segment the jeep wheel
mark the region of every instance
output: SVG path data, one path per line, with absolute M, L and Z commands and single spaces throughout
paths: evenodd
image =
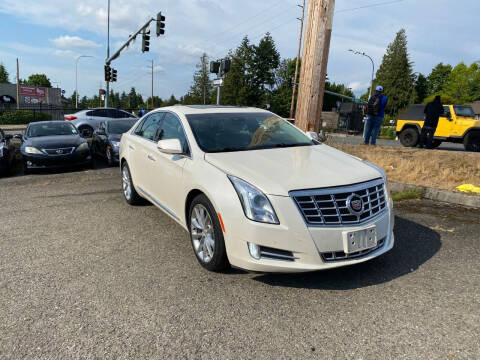
M 419 139 L 419 135 L 418 131 L 414 128 L 407 128 L 402 131 L 399 136 L 399 139 L 402 145 L 406 147 L 413 147 L 417 146 Z
M 464 147 L 466 151 L 479 152 L 480 152 L 480 131 L 475 131 L 467 134 L 464 139 Z

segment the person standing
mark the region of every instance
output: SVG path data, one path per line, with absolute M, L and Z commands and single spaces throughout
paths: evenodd
M 367 117 L 364 138 L 364 142 L 367 146 L 370 142 L 371 145 L 376 145 L 376 139 L 383 121 L 386 106 L 388 102 L 388 98 L 383 94 L 383 87 L 379 85 L 376 87 L 376 91 L 374 95 L 369 99 L 367 107 Z
M 441 98 L 438 94 L 431 103 L 430 101 L 426 106 L 424 110 L 425 118 L 421 133 L 419 144 L 419 148 L 427 147 L 425 148 L 431 149 L 435 132 L 438 125 L 439 117 L 444 114 L 444 110 L 443 105 L 441 101 Z

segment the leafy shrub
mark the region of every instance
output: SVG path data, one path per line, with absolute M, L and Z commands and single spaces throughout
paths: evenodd
M 43 121 L 52 120 L 52 115 L 44 112 L 27 110 L 8 110 L 0 113 L 0 125 L 17 125 L 28 124 L 35 121 Z
M 395 139 L 396 137 L 396 128 L 391 126 L 389 127 L 381 127 L 379 135 L 381 138 L 388 139 Z

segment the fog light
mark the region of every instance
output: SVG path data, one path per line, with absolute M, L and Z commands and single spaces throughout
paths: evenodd
M 254 259 L 259 260 L 260 258 L 260 247 L 257 245 L 252 243 L 248 243 L 248 246 L 250 254 Z
M 28 166 L 32 166 L 33 165 L 31 161 L 27 161 L 27 164 Z

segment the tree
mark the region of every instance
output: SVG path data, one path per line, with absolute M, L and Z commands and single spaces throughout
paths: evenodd
M 183 100 L 183 103 L 188 104 L 210 104 L 212 96 L 214 89 L 209 77 L 209 62 L 208 55 L 204 52 L 200 59 L 200 62 L 196 66 L 196 71 L 193 77 L 193 82 L 188 93 Z
M 285 118 L 289 116 L 291 100 L 293 88 L 293 76 L 294 78 L 296 59 L 283 59 L 276 71 L 275 78 L 275 89 L 271 92 L 270 107 L 271 111 Z
M 428 83 L 427 79 L 423 74 L 419 73 L 418 77 L 416 79 L 415 84 L 415 88 L 416 96 L 415 103 L 419 104 L 423 102 L 423 101 L 429 94 L 428 87 Z
M 5 67 L 1 62 L 0 64 L 0 83 L 9 83 L 9 75 Z
M 45 74 L 31 74 L 25 84 L 25 85 L 29 86 L 46 87 L 52 87 L 50 80 Z
M 172 94 L 169 99 L 163 102 L 162 106 L 172 106 L 179 103 L 179 101 L 175 98 L 176 97 Z
M 388 47 L 374 81 L 374 87 L 381 84 L 384 88 L 384 91 L 389 100 L 387 107 L 386 112 L 392 115 L 396 114 L 400 110 L 405 108 L 415 100 L 414 81 L 414 76 L 412 72 L 412 63 L 409 59 L 409 55 L 407 49 L 407 40 L 405 30 L 401 29 L 396 35 L 395 39 Z
M 456 99 L 457 104 L 465 104 L 480 99 L 480 67 L 478 64 L 474 63 L 467 67 L 467 65 L 462 62 L 455 66 L 449 75 L 447 80 L 442 89 L 442 94 L 451 96 L 451 97 Z
M 255 105 L 258 106 L 264 105 L 268 100 L 269 96 L 269 92 L 275 84 L 276 76 L 276 71 L 280 64 L 280 55 L 277 50 L 274 41 L 269 33 L 267 33 L 260 41 L 258 45 L 253 47 L 254 52 L 253 55 L 253 60 L 251 69 L 252 89 L 256 96 L 256 101 Z
M 427 78 L 427 86 L 429 95 L 440 94 L 452 71 L 452 66 L 447 64 L 439 63 L 433 68 L 431 72 Z

